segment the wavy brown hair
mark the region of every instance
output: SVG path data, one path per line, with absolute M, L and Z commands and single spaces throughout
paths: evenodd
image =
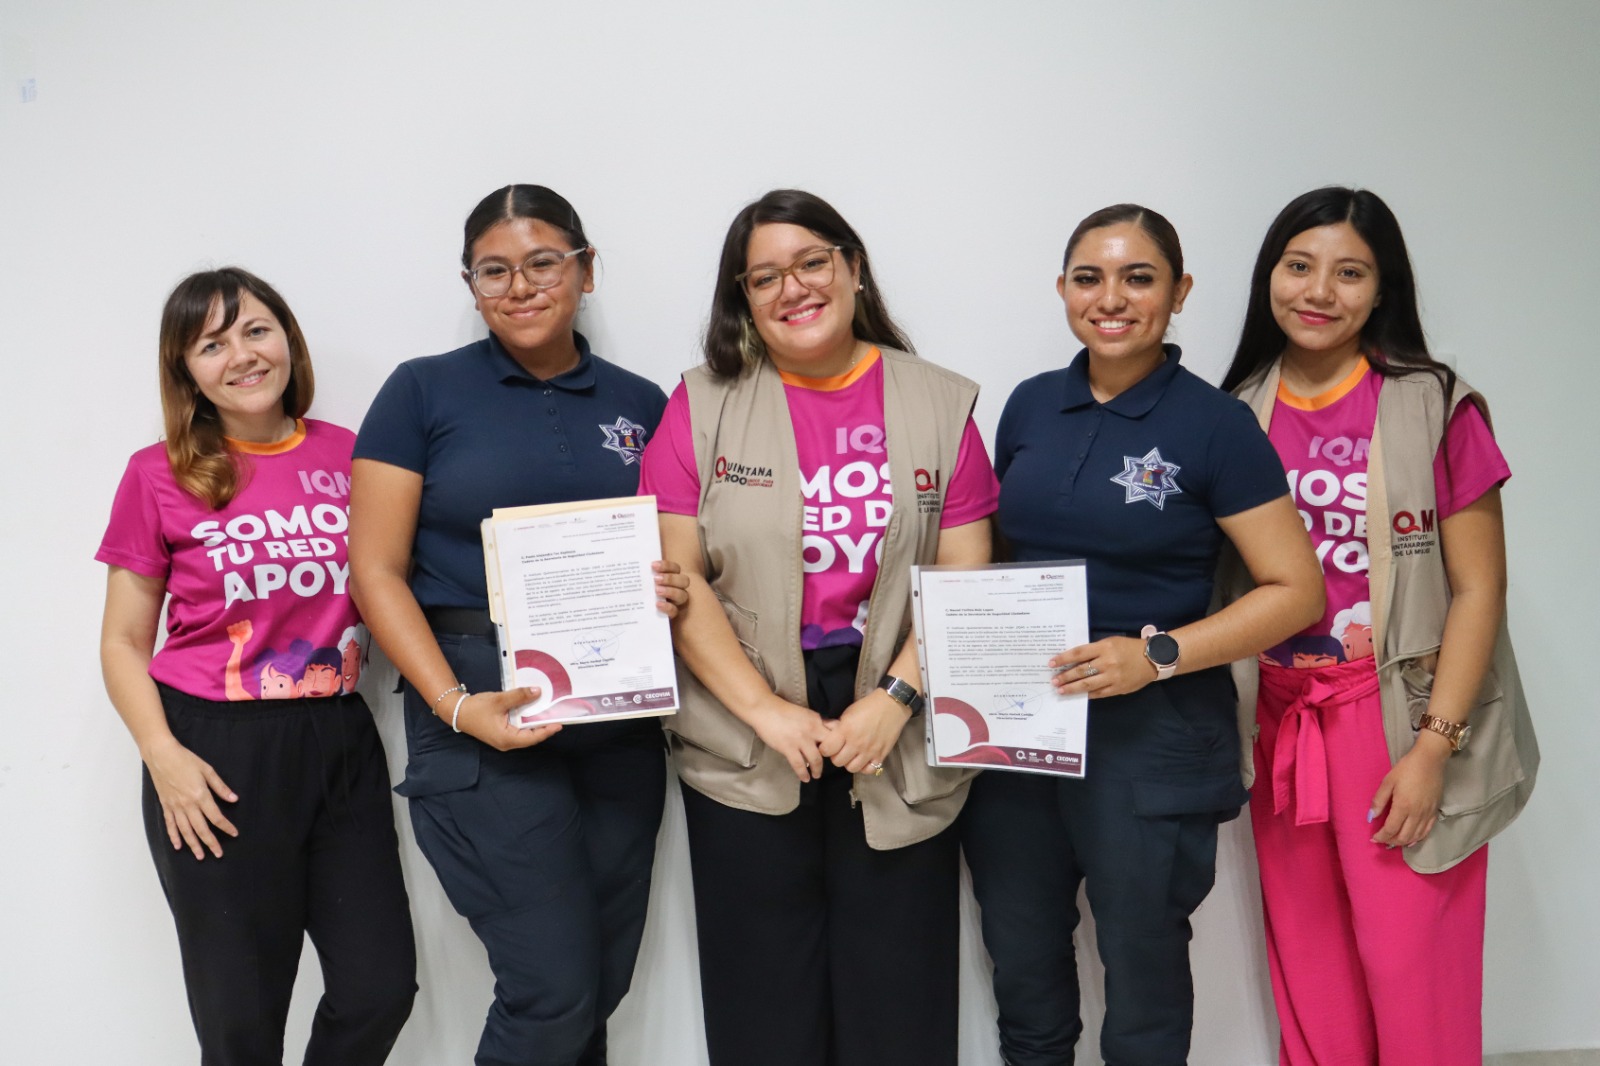
M 214 309 L 221 305 L 221 330 L 230 327 L 238 318 L 242 296 L 247 293 L 263 303 L 285 331 L 290 357 L 289 380 L 281 399 L 284 413 L 298 420 L 310 407 L 314 392 L 314 378 L 308 348 L 297 321 L 281 295 L 266 282 L 241 268 L 226 267 L 192 274 L 179 283 L 168 298 L 162 313 L 159 346 L 159 372 L 167 457 L 178 486 L 217 510 L 231 501 L 248 481 L 250 469 L 248 458 L 228 448 L 217 408 L 201 393 L 188 368 L 186 355 L 205 330 Z
M 710 316 L 703 340 L 706 361 L 715 375 L 724 379 L 738 377 L 766 357 L 766 349 L 755 328 L 738 275 L 747 269 L 747 247 L 757 225 L 786 222 L 807 229 L 823 240 L 839 246 L 848 264 L 859 268 L 861 289 L 856 295 L 853 331 L 857 338 L 874 344 L 914 353 L 912 343 L 889 314 L 875 278 L 865 246 L 858 234 L 830 204 L 813 194 L 799 190 L 772 190 L 740 211 L 730 226 L 722 249 Z

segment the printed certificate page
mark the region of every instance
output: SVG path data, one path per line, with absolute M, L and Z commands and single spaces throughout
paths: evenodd
M 913 590 L 918 648 L 930 711 L 926 718 L 929 763 L 933 765 L 962 765 L 1083 777 L 1086 771 L 1087 697 L 1060 695 L 1051 684 L 1050 659 L 1065 649 L 1088 642 L 1085 564 L 1078 561 L 996 564 L 981 567 L 913 566 Z
M 498 626 L 504 686 L 535 686 L 542 692 L 538 701 L 512 714 L 515 723 L 524 726 L 670 714 L 678 708 L 678 697 L 669 621 L 657 608 L 651 563 L 661 556 L 655 497 L 624 498 L 495 510 L 482 525 L 492 618 Z

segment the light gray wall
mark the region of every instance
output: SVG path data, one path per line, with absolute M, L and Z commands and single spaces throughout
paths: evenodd
M 986 433 L 1016 381 L 1067 359 L 1072 345 L 1052 288 L 1065 235 L 1088 210 L 1129 198 L 1157 206 L 1180 227 L 1197 285 L 1177 328 L 1191 367 L 1218 378 L 1239 323 L 1250 260 L 1267 222 L 1288 198 L 1323 182 L 1359 183 L 1382 192 L 1408 227 L 1433 344 L 1488 394 L 1515 477 L 1505 495 L 1511 562 L 1510 610 L 1547 759 L 1529 814 L 1492 846 L 1485 1023 L 1489 1050 L 1600 1046 L 1595 759 L 1600 737 L 1587 673 L 1600 643 L 1593 548 L 1596 364 L 1590 341 L 1600 230 L 1600 20 L 1593 2 L 1346 4 L 1090 2 L 518 3 L 7 0 L 0 10 L 0 355 L 13 401 L 1 431 L 7 616 L 0 626 L 0 660 L 15 683 L 0 737 L 0 1060 L 10 1063 L 175 1063 L 193 1055 L 173 934 L 139 830 L 137 755 L 101 691 L 94 654 L 104 569 L 91 561 L 126 454 L 158 437 L 154 334 L 164 294 L 188 270 L 237 261 L 276 283 L 294 306 L 316 354 L 319 416 L 353 426 L 396 361 L 461 345 L 482 328 L 456 275 L 460 221 L 482 193 L 509 181 L 542 181 L 568 194 L 586 219 L 606 272 L 584 320 L 598 350 L 668 386 L 692 362 L 721 234 L 737 207 L 774 185 L 804 186 L 832 200 L 867 238 L 891 302 L 926 355 L 980 379 Z M 1197 1063 L 1266 1064 L 1276 1056 L 1247 830 L 1227 828 L 1218 887 L 1196 920 Z M 613 1025 L 617 1066 L 702 1061 L 686 849 L 676 804 L 664 829 L 654 908 L 634 990 Z M 405 856 L 420 941 L 422 995 L 393 1060 L 403 1066 L 467 1061 L 489 990 L 482 952 L 408 839 Z M 962 1062 L 992 1066 L 992 1002 L 968 914 Z M 398 775 L 404 748 L 380 669 L 368 686 Z M 318 978 L 308 967 L 290 1031 L 295 1061 Z

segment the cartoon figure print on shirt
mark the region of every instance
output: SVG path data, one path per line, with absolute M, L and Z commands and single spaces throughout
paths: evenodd
M 645 447 L 647 432 L 643 426 L 623 416 L 619 416 L 613 424 L 598 424 L 605 438 L 602 447 L 615 453 L 620 456 L 625 466 L 631 466 L 638 463 Z
M 219 701 L 324 697 L 354 691 L 364 666 L 365 635 L 348 592 L 347 533 L 350 453 L 355 436 L 341 427 L 308 418 L 286 443 L 248 450 L 249 474 L 233 499 L 218 509 L 180 487 L 173 477 L 163 443 L 141 449 L 131 457 L 114 501 L 112 519 L 97 558 L 166 582 L 166 639 L 151 661 L 153 679 L 199 698 Z
M 1259 654 L 1258 661 L 1288 668 L 1312 669 L 1349 662 L 1373 656 L 1371 603 L 1364 600 L 1336 612 L 1328 634 L 1301 633 Z
M 226 688 L 230 700 L 313 698 L 337 695 L 342 690 L 343 654 L 335 647 L 313 648 L 309 641 L 296 638 L 282 651 L 269 647 L 257 650 L 250 656 L 249 679 L 259 685 L 259 694 L 254 694 L 244 684 L 244 648 L 253 635 L 253 624 L 248 618 L 229 625 L 227 632 L 233 647 L 225 669 Z

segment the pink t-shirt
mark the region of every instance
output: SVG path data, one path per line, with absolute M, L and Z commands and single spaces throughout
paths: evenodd
M 1384 378 L 1362 362 L 1343 382 L 1317 397 L 1301 398 L 1280 387 L 1268 435 L 1284 464 L 1292 497 L 1309 532 L 1326 581 L 1327 606 L 1322 620 L 1261 656 L 1284 666 L 1313 667 L 1369 657 L 1373 654 L 1366 529 L 1368 455 Z M 1510 477 L 1510 470 L 1480 410 L 1467 401 L 1456 408 L 1433 464 L 1439 522 L 1459 511 Z M 1450 455 L 1447 478 L 1445 453 Z
M 177 486 L 162 443 L 134 453 L 117 490 L 108 527 L 95 559 L 167 583 L 167 639 L 149 666 L 152 678 L 195 697 L 217 701 L 328 696 L 353 691 L 364 661 L 365 634 L 348 593 L 347 543 L 349 474 L 354 435 L 344 428 L 308 419 L 290 440 L 271 446 L 235 445 L 252 467 L 244 487 L 230 503 L 217 511 Z
M 884 373 L 878 350 L 874 349 L 851 372 L 833 379 L 807 379 L 784 374 L 785 390 L 796 439 L 804 498 L 802 648 L 808 650 L 834 645 L 860 645 L 892 501 L 884 425 Z M 670 397 L 662 421 L 644 454 L 639 492 L 655 495 L 660 512 L 695 516 L 698 511 L 700 484 L 687 396 L 681 383 Z M 940 528 L 955 527 L 988 517 L 997 508 L 998 484 L 980 435 L 969 417 L 944 501 Z

